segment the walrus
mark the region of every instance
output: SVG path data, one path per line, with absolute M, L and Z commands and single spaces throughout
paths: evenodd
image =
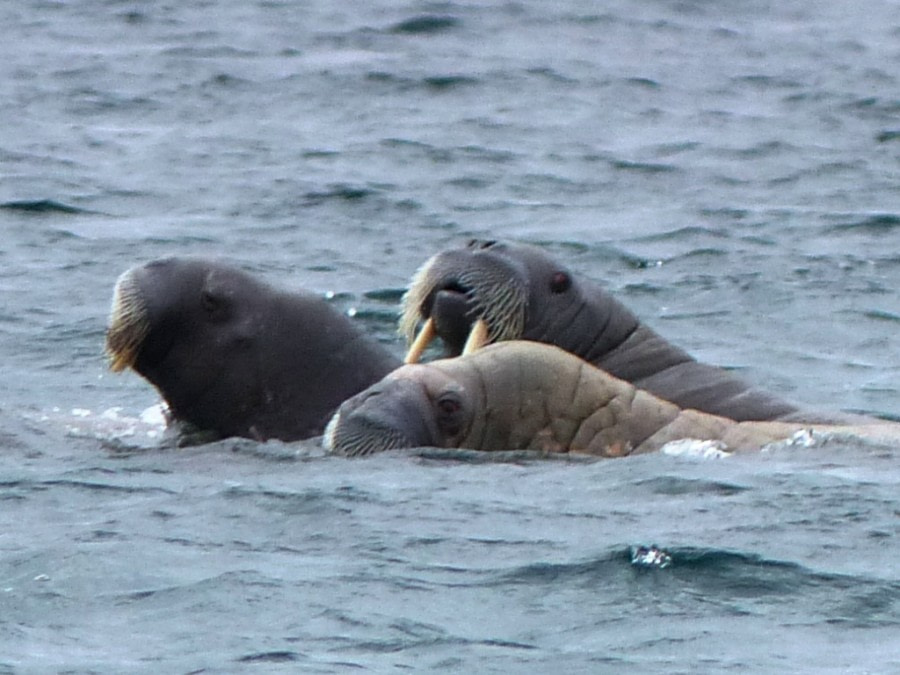
M 114 291 L 105 346 L 113 372 L 131 368 L 155 386 L 168 405 L 173 418 L 220 437 L 239 436 L 261 440 L 276 439 L 291 441 L 319 435 L 328 419 L 342 401 L 382 378 L 400 363 L 399 357 L 368 337 L 345 316 L 312 293 L 279 290 L 235 267 L 220 261 L 171 256 L 131 268 L 118 278 Z
M 796 405 L 752 387 L 725 369 L 699 362 L 682 349 L 666 341 L 599 285 L 572 273 L 567 267 L 537 247 L 519 244 L 473 240 L 465 246 L 440 252 L 426 261 L 414 275 L 402 302 L 400 329 L 411 345 L 405 360 L 408 364 L 417 362 L 428 343 L 439 336 L 445 344 L 447 356 L 460 355 L 488 343 L 519 339 L 553 344 L 634 385 L 683 408 L 695 409 L 741 421 L 782 419 L 816 421 L 837 421 L 841 417 L 802 410 Z
M 847 425 L 811 425 L 785 422 L 739 421 L 677 406 L 603 371 L 561 348 L 536 342 L 510 341 L 490 345 L 464 356 L 402 366 L 377 383 L 343 403 L 329 423 L 322 442 L 334 454 L 357 456 L 393 449 L 416 447 L 460 448 L 487 451 L 510 450 L 533 450 L 545 453 L 581 453 L 609 458 L 656 451 L 668 443 L 686 439 L 717 441 L 720 448 L 730 452 L 757 449 L 775 441 L 786 439 L 803 430 L 852 435 L 890 443 L 900 442 L 900 424 L 865 418 L 866 423 Z

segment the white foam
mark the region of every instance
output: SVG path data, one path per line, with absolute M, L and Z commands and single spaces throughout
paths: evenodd
M 161 402 L 142 411 L 139 418 L 142 423 L 149 425 L 155 425 L 164 428 L 167 426 L 169 419 L 168 412 L 168 408 L 165 403 Z
M 43 414 L 35 418 L 43 424 L 61 423 L 68 435 L 101 439 L 120 439 L 129 438 L 157 440 L 164 432 L 168 424 L 165 404 L 160 403 L 148 408 L 137 417 L 124 414 L 121 407 L 108 408 L 98 413 L 86 408 L 72 408 L 66 415 L 57 408 L 50 414 Z
M 724 458 L 733 454 L 727 450 L 727 446 L 721 441 L 690 439 L 680 439 L 665 444 L 660 450 L 661 453 L 671 456 L 691 457 L 705 459 Z
M 672 562 L 671 556 L 654 545 L 649 547 L 640 547 L 632 548 L 631 553 L 631 564 L 646 567 L 653 567 L 662 569 L 668 567 Z

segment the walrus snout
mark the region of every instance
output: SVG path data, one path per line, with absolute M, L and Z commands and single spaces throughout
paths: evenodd
M 408 363 L 416 362 L 427 345 L 435 336 L 442 339 L 449 355 L 455 356 L 488 343 L 516 338 L 521 334 L 525 321 L 528 283 L 522 270 L 504 254 L 503 246 L 493 241 L 473 241 L 463 248 L 441 252 L 432 257 L 416 272 L 404 297 L 400 323 L 400 332 L 405 333 L 411 346 L 406 359 Z M 421 322 L 423 328 L 417 336 L 416 329 Z
M 435 445 L 438 441 L 438 434 L 431 421 L 429 398 L 423 386 L 415 380 L 390 377 L 349 399 L 343 403 L 327 425 L 322 443 L 328 451 L 347 456 L 362 456 L 393 449 Z
M 460 287 L 440 289 L 431 296 L 430 301 L 424 308 L 423 315 L 433 318 L 436 335 L 444 341 L 448 355 L 456 355 L 461 353 L 472 328 L 474 322 L 478 315 L 477 308 L 471 298 L 471 293 Z

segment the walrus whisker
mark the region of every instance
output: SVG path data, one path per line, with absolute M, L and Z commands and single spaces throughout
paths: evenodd
M 416 332 L 416 327 L 421 315 L 421 306 L 425 299 L 434 289 L 435 285 L 428 282 L 435 260 L 434 256 L 420 266 L 411 279 L 410 284 L 401 301 L 402 309 L 398 328 L 399 332 L 405 336 L 408 342 L 412 342 Z
M 410 442 L 403 434 L 396 430 L 376 425 L 348 430 L 341 428 L 343 422 L 340 409 L 327 424 L 322 440 L 322 445 L 328 452 L 334 452 L 339 448 L 338 454 L 348 457 L 362 457 L 393 449 L 410 447 Z
M 424 351 L 437 335 L 433 318 L 428 318 L 424 323 L 420 331 L 411 345 L 404 359 L 404 363 L 409 364 L 418 363 Z
M 461 353 L 464 356 L 476 351 L 490 342 L 489 329 L 487 322 L 483 319 L 479 318 L 474 324 Z
M 145 307 L 140 298 L 133 275 L 129 271 L 120 276 L 115 286 L 106 338 L 106 354 L 109 360 L 109 368 L 114 372 L 120 372 L 133 365 L 143 342 L 149 330 Z

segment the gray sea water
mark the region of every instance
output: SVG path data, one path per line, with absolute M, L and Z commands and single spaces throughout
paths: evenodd
M 410 452 L 353 460 L 323 456 L 314 443 L 262 444 L 235 440 L 177 449 L 143 413 L 158 400 L 143 379 L 108 374 L 101 349 L 112 284 L 126 267 L 167 254 L 223 256 L 278 285 L 320 291 L 400 354 L 395 328 L 398 300 L 409 275 L 432 253 L 475 236 L 536 242 L 602 283 L 660 332 L 704 360 L 738 369 L 748 380 L 804 404 L 900 418 L 900 4 L 896 0 L 517 2 L 172 2 L 22 0 L 0 4 L 0 374 L 0 672 L 464 672 L 493 673 L 900 672 L 900 449 L 838 440 L 719 460 L 662 456 L 584 462 Z M 656 544 L 666 564 L 643 564 L 635 553 Z

